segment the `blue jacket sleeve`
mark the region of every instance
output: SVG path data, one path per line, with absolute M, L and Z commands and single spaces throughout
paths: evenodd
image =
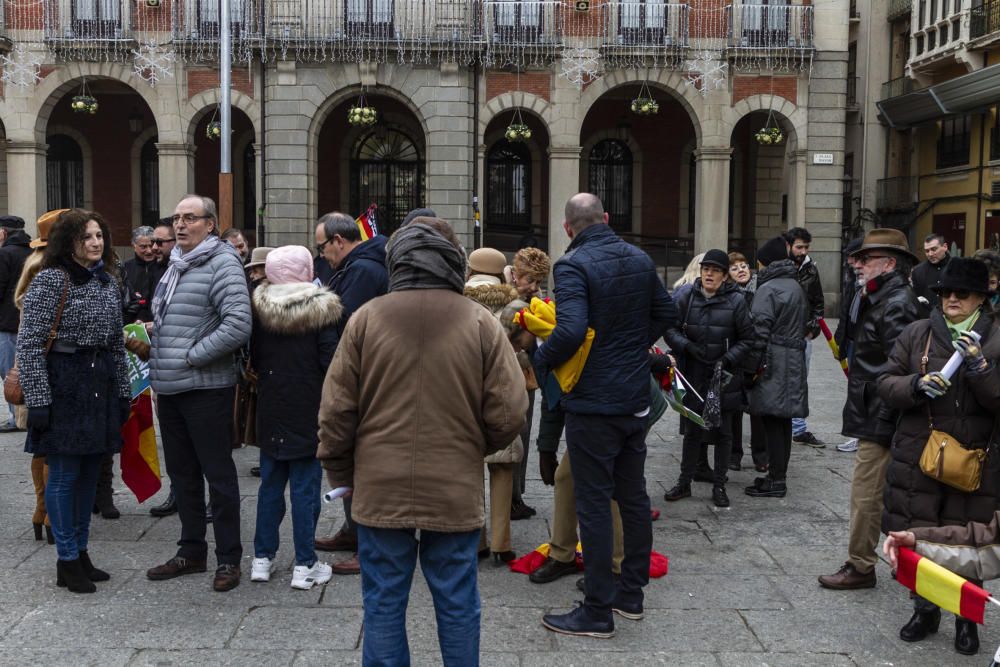
M 576 353 L 585 340 L 589 317 L 589 305 L 586 275 L 578 268 L 567 262 L 557 262 L 553 270 L 555 284 L 556 326 L 545 343 L 537 351 L 534 358 L 535 365 L 544 369 L 555 368 L 567 361 Z

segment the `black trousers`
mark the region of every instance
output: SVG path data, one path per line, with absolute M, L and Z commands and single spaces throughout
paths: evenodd
M 792 432 L 791 419 L 771 416 L 761 416 L 765 435 L 769 467 L 767 475 L 775 481 L 785 481 L 790 457 Z
M 587 415 L 567 413 L 565 430 L 575 491 L 576 508 L 583 551 L 586 591 L 584 605 L 592 616 L 607 621 L 612 616 L 611 605 L 617 599 L 621 603 L 643 603 L 643 586 L 648 583 L 652 535 L 649 499 L 644 478 L 646 417 Z M 622 563 L 620 584 L 616 590 L 611 568 L 613 550 L 611 512 L 611 499 L 617 500 L 620 509 L 624 536 L 624 559 Z
M 768 463 L 766 440 L 764 433 L 764 429 L 759 417 L 750 416 L 750 444 L 752 461 L 755 465 Z M 739 411 L 732 414 L 732 451 L 731 460 L 741 462 L 744 455 L 743 442 L 743 418 L 745 413 Z
M 205 497 L 204 482 L 208 481 L 218 564 L 239 565 L 242 555 L 240 535 L 240 494 L 236 468 L 232 458 L 231 435 L 234 389 L 228 388 L 201 390 L 158 396 L 158 410 L 167 470 L 176 499 L 181 525 L 177 556 L 193 560 L 203 560 L 207 557 Z
M 732 428 L 733 424 L 733 413 L 725 410 L 721 415 L 721 423 L 718 429 L 705 430 L 693 424 L 686 425 L 682 448 L 681 472 L 679 480 L 682 484 L 690 484 L 703 456 L 708 456 L 705 452 L 708 443 L 714 444 L 714 466 L 713 473 L 715 485 L 721 486 L 725 485 L 733 442 Z

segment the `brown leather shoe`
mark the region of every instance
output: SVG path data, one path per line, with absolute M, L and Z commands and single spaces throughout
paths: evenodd
M 224 564 L 218 567 L 215 573 L 213 584 L 213 590 L 220 592 L 225 592 L 231 590 L 240 584 L 241 572 L 239 566 Z
M 197 561 L 175 556 L 163 564 L 149 569 L 146 574 L 148 579 L 153 580 L 165 580 L 189 574 L 200 573 L 206 572 L 206 560 Z
M 333 574 L 340 575 L 355 575 L 360 574 L 360 564 L 358 554 L 354 553 L 350 558 L 336 562 L 331 564 Z
M 860 573 L 851 563 L 845 563 L 837 572 L 831 575 L 823 575 L 818 577 L 818 581 L 821 586 L 825 588 L 837 590 L 849 590 L 871 588 L 875 587 L 876 583 L 876 577 L 874 569 L 868 573 Z
M 341 529 L 336 534 L 331 537 L 325 538 L 315 538 L 314 543 L 315 550 L 336 552 L 338 551 L 355 552 L 358 550 L 357 536 L 348 535 L 345 530 Z

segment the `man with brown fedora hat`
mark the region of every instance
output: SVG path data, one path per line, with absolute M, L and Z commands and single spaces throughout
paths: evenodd
M 843 411 L 843 436 L 859 439 L 851 490 L 848 559 L 835 574 L 819 576 L 819 584 L 825 588 L 845 590 L 875 587 L 876 581 L 875 569 L 887 466 L 890 460 L 889 447 L 895 426 L 895 414 L 877 395 L 874 384 L 888 361 L 889 354 L 896 340 L 906 326 L 920 318 L 920 305 L 909 283 L 909 276 L 917 259 L 910 250 L 905 234 L 895 229 L 875 229 L 867 233 L 862 244 L 853 253 L 862 295 L 852 303 L 847 324 L 852 345 L 848 351 L 849 372 L 847 397 Z

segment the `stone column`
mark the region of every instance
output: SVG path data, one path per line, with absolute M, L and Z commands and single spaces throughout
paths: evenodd
M 808 150 L 795 150 L 788 153 L 788 167 L 790 171 L 788 178 L 788 227 L 806 227 L 806 198 L 807 164 Z
M 696 197 L 694 254 L 701 253 L 713 248 L 728 250 L 729 183 L 732 148 L 728 147 L 703 147 L 695 150 L 696 170 Z
M 562 225 L 566 203 L 571 197 L 579 192 L 581 146 L 549 146 L 549 210 L 548 233 L 548 252 L 553 262 L 563 254 L 570 241 L 565 232 Z
M 194 181 L 195 175 L 194 168 L 195 146 L 187 143 L 158 143 L 156 145 L 158 160 L 160 217 L 166 217 L 172 214 L 176 206 L 183 196 L 194 192 Z
M 37 234 L 36 219 L 48 209 L 46 198 L 46 144 L 27 141 L 9 141 L 6 148 L 8 187 L 8 213 L 24 218 L 26 225 L 26 232 L 34 238 Z

